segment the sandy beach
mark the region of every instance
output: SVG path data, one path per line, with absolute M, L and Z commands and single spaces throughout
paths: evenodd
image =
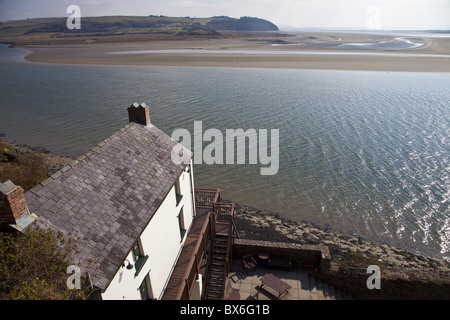
M 44 43 L 40 42 L 17 43 L 16 46 L 34 52 L 26 57 L 26 61 L 52 63 L 112 65 L 184 66 L 219 67 L 304 69 L 428 72 L 450 72 L 450 37 L 439 34 L 418 33 L 400 34 L 338 33 L 320 32 L 277 32 L 253 34 L 235 33 L 219 37 L 184 39 L 153 37 L 110 38 L 106 37 L 92 38 L 81 38 Z M 406 48 L 399 47 L 394 50 L 382 48 L 370 49 L 372 45 L 398 44 L 420 44 L 416 47 Z

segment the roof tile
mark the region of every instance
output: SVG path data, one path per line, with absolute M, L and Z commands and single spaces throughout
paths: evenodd
M 38 215 L 43 227 L 59 230 L 68 233 L 75 230 L 82 239 L 78 244 L 80 252 L 78 256 L 93 279 L 94 284 L 104 291 L 134 244 L 143 231 L 183 170 L 193 156 L 187 149 L 184 153 L 184 164 L 177 165 L 172 162 L 170 151 L 177 143 L 155 126 L 147 126 L 131 123 L 102 142 L 56 175 L 55 179 L 49 178 L 38 187 L 26 193 L 26 198 L 30 211 Z M 97 261 L 97 264 L 87 264 L 88 260 Z

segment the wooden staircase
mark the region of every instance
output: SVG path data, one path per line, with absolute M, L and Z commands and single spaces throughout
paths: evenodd
M 202 299 L 205 300 L 222 300 L 224 296 L 226 280 L 231 267 L 233 238 L 239 237 L 234 220 L 234 203 L 222 203 L 220 199 L 220 191 L 215 189 L 196 189 L 195 197 L 196 201 L 196 206 L 211 209 L 211 232 L 207 255 L 207 262 Z
M 229 236 L 221 234 L 216 234 L 212 242 L 211 257 L 208 270 L 206 287 L 205 290 L 205 300 L 222 300 L 224 292 L 226 278 L 228 274 L 229 252 Z

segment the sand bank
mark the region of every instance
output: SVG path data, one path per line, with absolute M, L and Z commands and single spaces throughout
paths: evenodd
M 20 47 L 33 51 L 25 60 L 36 62 L 75 64 L 121 65 L 178 66 L 260 68 L 347 70 L 388 71 L 431 72 L 450 72 L 450 37 L 415 37 L 357 34 L 304 33 L 282 34 L 277 36 L 272 33 L 265 36 L 252 37 L 246 36 L 241 38 L 235 37 L 214 39 L 176 40 L 162 40 L 123 42 L 103 42 L 97 39 L 81 39 L 71 44 L 47 45 L 28 45 Z M 369 50 L 363 45 L 384 44 L 401 44 L 402 41 L 423 44 L 416 48 L 389 50 Z M 343 45 L 350 45 L 351 49 L 338 49 Z M 359 46 L 367 49 L 353 49 Z

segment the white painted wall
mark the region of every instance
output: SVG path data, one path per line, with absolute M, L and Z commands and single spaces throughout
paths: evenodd
M 130 270 L 125 267 L 120 267 L 119 270 L 114 277 L 106 291 L 102 295 L 102 300 L 140 300 L 140 295 L 139 288 L 142 282 L 149 271 L 149 267 L 147 263 L 146 263 L 141 270 L 137 277 L 134 276 L 136 271 L 134 267 Z M 133 264 L 132 254 L 130 253 L 127 257 L 128 261 L 129 261 Z
M 143 255 L 148 255 L 149 257 L 137 277 L 135 277 L 135 269 L 129 270 L 122 266 L 114 277 L 106 291 L 102 295 L 103 300 L 119 300 L 123 299 L 132 300 L 140 300 L 139 288 L 148 273 L 151 285 L 151 297 L 158 299 L 161 298 L 179 254 L 187 234 L 181 239 L 178 216 L 183 207 L 183 212 L 185 228 L 189 229 L 192 223 L 195 211 L 193 203 L 193 179 L 192 163 L 191 161 L 190 172 L 183 172 L 179 178 L 180 184 L 180 191 L 183 197 L 178 205 L 176 204 L 175 187 L 174 185 L 142 234 L 140 238 Z M 126 258 L 133 264 L 131 252 Z

